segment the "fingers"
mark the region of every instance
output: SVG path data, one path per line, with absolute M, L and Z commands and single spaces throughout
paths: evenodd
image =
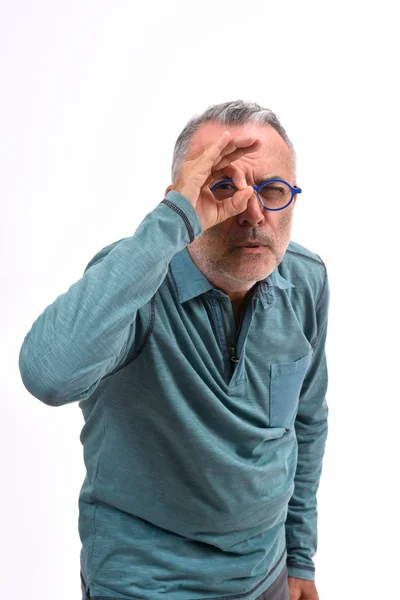
M 209 162 L 211 167 L 219 169 L 222 168 L 234 160 L 248 153 L 254 152 L 260 148 L 262 143 L 257 137 L 253 136 L 232 137 L 230 131 L 225 131 L 216 142 L 207 148 L 204 152 L 202 156 Z
M 238 189 L 242 189 L 248 186 L 245 176 L 244 171 L 234 164 L 230 163 L 223 168 L 223 170 L 218 171 L 223 174 L 220 176 L 227 176 L 233 180 L 233 182 Z
M 185 196 L 196 208 L 199 198 L 199 194 L 202 189 L 206 192 L 209 184 L 215 179 L 220 177 L 224 178 L 228 177 L 232 179 L 236 187 L 241 191 L 247 190 L 247 198 L 254 192 L 247 184 L 244 173 L 238 166 L 232 165 L 232 161 L 248 153 L 256 151 L 262 144 L 261 140 L 255 136 L 242 136 L 232 137 L 231 131 L 225 131 L 214 143 L 205 148 L 199 149 L 184 162 L 177 176 L 174 188 Z M 227 207 L 236 214 L 238 205 L 245 206 L 247 199 L 237 192 L 227 201 Z M 220 202 L 217 210 L 224 212 Z
M 235 192 L 233 196 L 224 200 L 224 201 L 218 204 L 222 207 L 220 209 L 224 215 L 223 219 L 225 219 L 243 212 L 246 210 L 248 202 L 253 192 L 249 185 L 246 189 L 242 189 Z
M 261 141 L 257 140 L 250 145 L 243 148 L 242 147 L 234 150 L 227 153 L 224 150 L 221 154 L 221 159 L 213 167 L 217 169 L 222 169 L 230 163 L 234 161 L 247 154 L 257 151 L 261 146 Z
M 212 182 L 220 178 L 231 178 L 233 182 L 238 189 L 242 189 L 248 186 L 245 176 L 244 171 L 236 165 L 231 163 L 222 169 L 216 170 L 213 168 L 210 175 L 205 182 L 204 185 L 207 186 Z

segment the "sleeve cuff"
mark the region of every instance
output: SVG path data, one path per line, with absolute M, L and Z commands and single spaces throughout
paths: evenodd
M 188 217 L 193 230 L 194 236 L 195 239 L 201 235 L 202 231 L 202 225 L 200 221 L 197 213 L 193 205 L 189 202 L 185 196 L 175 190 L 170 190 L 165 197 L 168 201 L 169 200 L 178 206 Z
M 315 581 L 315 569 L 308 567 L 297 566 L 288 564 L 287 565 L 288 576 L 308 580 Z

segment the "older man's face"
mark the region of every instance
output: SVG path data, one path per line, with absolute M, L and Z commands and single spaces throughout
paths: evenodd
M 290 240 L 293 210 L 296 199 L 286 208 L 280 211 L 269 211 L 263 208 L 254 191 L 245 211 L 207 230 L 187 247 L 193 261 L 214 286 L 226 292 L 246 292 L 258 281 L 268 276 L 282 260 Z M 269 177 L 274 176 L 283 179 L 293 186 L 296 182 L 291 153 L 287 145 L 275 129 L 268 125 L 249 124 L 238 126 L 225 126 L 213 123 L 202 125 L 192 138 L 188 157 L 199 148 L 208 145 L 214 141 L 227 129 L 235 136 L 257 136 L 262 142 L 260 149 L 235 161 L 234 164 L 243 170 L 248 185 L 258 185 Z M 237 247 L 240 243 L 251 240 L 265 244 L 258 253 L 249 253 Z M 213 186 L 214 181 L 208 185 Z

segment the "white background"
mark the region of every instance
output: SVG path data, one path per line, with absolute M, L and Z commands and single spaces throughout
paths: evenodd
M 319 543 L 315 558 L 317 587 L 321 600 L 358 600 L 394 598 L 398 590 L 399 503 L 395 485 L 399 475 L 398 298 L 399 135 L 398 54 L 395 2 L 331 2 L 203 1 L 40 1 L 2 0 L 0 16 L 1 87 L 0 102 L 1 288 L 1 472 L 0 597 L 9 600 L 77 600 L 81 598 L 79 574 L 78 496 L 85 474 L 80 439 L 83 417 L 77 404 L 52 409 L 28 393 L 21 382 L 17 359 L 24 337 L 39 314 L 83 275 L 84 268 L 97 251 L 112 242 L 133 234 L 140 222 L 163 199 L 170 177 L 173 144 L 189 118 L 215 103 L 241 99 L 254 101 L 277 112 L 298 153 L 298 185 L 304 189 L 295 208 L 292 239 L 320 255 L 327 265 L 331 291 L 328 349 L 330 427 L 318 497 Z

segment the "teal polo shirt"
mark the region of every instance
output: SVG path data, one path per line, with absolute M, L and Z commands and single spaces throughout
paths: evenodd
M 228 295 L 213 287 L 191 259 L 186 246 L 202 234 L 202 226 L 192 205 L 179 193 L 172 190 L 140 223 L 134 234 L 101 249 L 88 264 L 81 278 L 41 313 L 24 338 L 18 364 L 23 382 L 29 393 L 49 406 L 57 407 L 78 402 L 84 418 L 81 436 L 86 474 L 78 499 L 82 589 L 94 600 L 230 600 L 234 599 L 255 600 L 273 583 L 287 563 L 289 575 L 314 581 L 315 571 L 313 560 L 317 546 L 317 494 L 327 433 L 327 369 L 325 347 L 328 320 L 329 290 L 326 267 L 319 256 L 291 240 L 279 267 L 252 288 L 238 329 Z

